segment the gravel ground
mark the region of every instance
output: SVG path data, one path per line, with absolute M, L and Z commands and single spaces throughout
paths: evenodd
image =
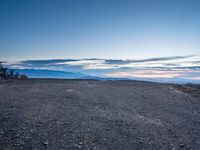
M 161 84 L 148 82 L 130 81 L 107 81 L 85 80 L 66 80 L 44 79 L 30 79 L 32 80 L 12 81 L 0 81 L 0 150 L 13 150 L 18 149 L 23 150 L 35 149 L 40 150 L 44 149 L 57 150 L 67 149 L 116 150 L 130 150 L 145 149 L 160 150 L 165 149 L 176 150 L 187 150 L 191 149 L 200 150 L 200 90 L 199 86 L 187 85 Z

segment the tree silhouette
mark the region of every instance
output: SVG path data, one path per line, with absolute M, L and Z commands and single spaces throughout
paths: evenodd
M 0 79 L 6 80 L 9 79 L 25 79 L 29 78 L 25 75 L 20 75 L 17 71 L 15 74 L 14 69 L 4 68 L 1 61 L 0 63 Z
M 7 70 L 7 68 L 1 68 L 1 73 L 2 79 L 8 79 Z
M 18 71 L 15 75 L 15 79 L 18 79 L 19 78 L 19 74 Z
M 20 75 L 20 79 L 28 79 L 28 77 L 27 76 L 23 74 L 24 75 Z
M 12 79 L 15 77 L 14 72 L 13 68 L 12 70 L 11 68 L 9 71 L 9 78 Z
M 2 69 L 3 67 L 1 61 L 0 63 L 0 79 L 2 79 Z

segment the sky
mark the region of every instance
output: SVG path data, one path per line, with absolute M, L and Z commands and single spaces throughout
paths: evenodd
M 136 79 L 144 79 L 168 81 L 194 81 L 200 83 L 200 0 L 0 0 L 0 61 L 3 61 L 6 67 L 17 69 L 52 70 L 68 72 L 78 72 L 93 76 Z
M 200 54 L 200 0 L 0 0 L 0 60 L 17 60 L 52 59 L 65 59 L 69 58 L 73 59 L 90 58 L 115 59 L 142 59 L 160 57 L 195 55 Z

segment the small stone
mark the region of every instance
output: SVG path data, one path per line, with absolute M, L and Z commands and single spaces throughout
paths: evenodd
M 50 144 L 48 143 L 50 142 L 47 141 L 43 142 L 44 147 L 45 146 L 48 146 Z
M 180 144 L 179 147 L 185 147 L 184 144 Z
M 104 129 L 107 131 L 109 131 L 109 128 Z
M 79 141 L 79 145 L 82 145 L 84 143 L 80 142 Z
M 0 130 L 0 135 L 3 135 L 4 133 L 4 132 L 1 128 Z

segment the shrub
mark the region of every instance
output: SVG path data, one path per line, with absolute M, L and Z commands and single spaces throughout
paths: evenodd
M 19 73 L 17 73 L 19 72 L 15 73 L 15 79 L 18 79 L 19 77 Z
M 1 78 L 4 79 L 8 79 L 7 68 L 1 68 Z
M 15 70 L 11 69 L 9 71 L 9 77 L 10 79 L 14 79 L 15 75 L 14 76 L 14 71 Z
M 0 61 L 0 79 L 2 79 L 2 69 L 3 67 Z
M 29 78 L 25 75 L 20 75 L 20 77 L 18 78 L 23 79 L 27 79 Z
M 10 69 L 6 68 L 3 67 L 1 61 L 0 64 L 0 79 L 6 80 L 9 79 L 26 79 L 29 77 L 25 75 L 20 75 L 17 71 L 15 74 L 14 69 Z

